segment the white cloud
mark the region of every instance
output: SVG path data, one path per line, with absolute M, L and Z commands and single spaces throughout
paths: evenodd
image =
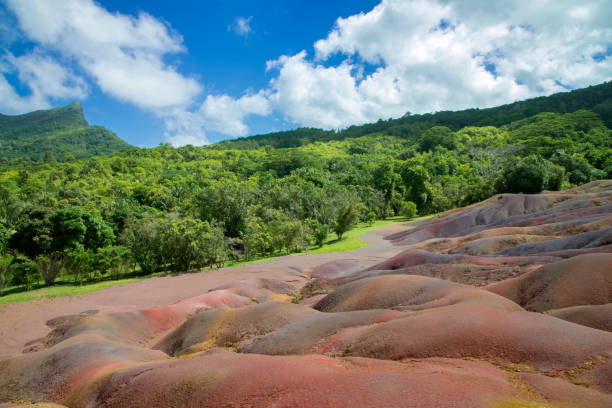
M 109 12 L 91 0 L 6 0 L 6 4 L 16 15 L 19 25 L 25 36 L 38 44 L 39 48 L 35 53 L 16 57 L 9 55 L 5 64 L 18 72 L 19 80 L 31 89 L 31 95 L 20 97 L 4 76 L 0 82 L 0 106 L 9 107 L 11 112 L 19 113 L 33 109 L 49 107 L 52 99 L 86 98 L 87 86 L 82 78 L 63 68 L 67 62 L 76 64 L 82 72 L 93 80 L 103 92 L 117 99 L 154 113 L 171 125 L 177 123 L 179 116 L 170 121 L 170 116 L 184 112 L 183 116 L 187 116 L 189 106 L 195 102 L 202 89 L 199 82 L 182 74 L 163 61 L 166 55 L 185 51 L 180 36 L 165 24 L 144 12 L 135 17 Z M 201 143 L 206 141 L 202 129 L 196 137 Z M 167 134 L 171 137 L 173 128 L 167 128 Z M 174 126 L 180 132 L 181 126 Z
M 7 51 L 0 61 L 0 74 L 16 73 L 20 81 L 30 89 L 30 94 L 26 96 L 19 96 L 4 77 L 0 77 L 0 107 L 4 112 L 15 113 L 36 109 L 50 108 L 52 98 L 84 98 L 87 93 L 87 86 L 84 80 L 53 59 L 37 51 L 17 57 Z
M 163 62 L 164 55 L 183 51 L 182 39 L 165 25 L 146 13 L 139 14 L 137 18 L 109 12 L 90 0 L 7 0 L 8 5 L 16 13 L 21 28 L 27 36 L 52 50 L 75 59 L 86 72 L 93 77 L 102 90 L 112 96 L 145 109 L 165 108 L 189 104 L 201 91 L 201 86 L 193 79 L 185 77 Z
M 4 77 L 0 77 L 0 108 L 14 112 L 20 112 L 49 107 L 51 99 L 84 98 L 87 92 L 87 86 L 82 78 L 67 70 L 50 56 L 59 54 L 61 58 L 71 60 L 108 95 L 153 113 L 164 121 L 166 129 L 164 137 L 174 145 L 192 144 L 199 145 L 208 143 L 206 131 L 214 131 L 233 136 L 245 136 L 249 130 L 243 120 L 251 114 L 266 115 L 271 112 L 270 104 L 264 92 L 248 94 L 236 99 L 226 95 L 208 95 L 201 103 L 197 99 L 203 88 L 197 81 L 182 74 L 163 61 L 166 55 L 185 51 L 181 37 L 165 24 L 144 12 L 135 17 L 110 12 L 91 0 L 5 0 L 17 17 L 20 28 L 27 37 L 39 44 L 40 50 L 33 54 L 17 57 L 10 55 L 6 59 L 7 68 L 18 71 L 20 81 L 31 89 L 31 96 L 20 97 Z M 252 30 L 250 26 L 251 17 L 246 18 L 238 17 L 230 27 L 236 34 L 246 37 Z
M 87 92 L 87 86 L 84 80 L 53 59 L 36 51 L 35 52 L 18 57 L 7 53 L 7 58 L 10 63 L 17 68 L 20 80 L 30 86 L 35 94 L 39 94 L 54 98 L 82 98 L 86 96 Z
M 370 12 L 339 19 L 328 36 L 314 43 L 315 59 L 308 59 L 304 52 L 291 56 L 284 56 L 269 63 L 269 68 L 279 68 L 278 77 L 271 81 L 275 106 L 291 120 L 304 125 L 331 128 L 399 116 L 408 111 L 418 113 L 442 110 L 492 106 L 530 97 L 603 82 L 612 78 L 612 60 L 610 56 L 601 61 L 594 61 L 592 55 L 605 51 L 612 41 L 612 3 L 599 0 L 564 1 L 552 0 L 526 2 L 519 0 L 498 1 L 384 0 Z M 329 63 L 330 57 L 341 56 L 341 62 L 335 65 Z
M 189 144 L 199 146 L 207 144 L 208 140 L 204 129 L 205 123 L 201 115 L 190 112 L 184 109 L 177 109 L 167 114 L 164 119 L 166 130 L 164 135 L 168 142 L 175 146 L 181 146 Z
M 236 99 L 226 95 L 215 96 L 211 95 L 207 96 L 199 111 L 207 129 L 212 131 L 216 131 L 231 136 L 246 136 L 250 129 L 245 125 L 244 120 L 247 116 L 253 114 L 265 116 L 271 113 L 271 105 L 264 92 L 250 95 L 248 94 Z
M 232 31 L 237 35 L 242 36 L 246 38 L 252 32 L 252 28 L 250 26 L 250 21 L 252 20 L 252 16 L 247 18 L 243 17 L 236 17 L 233 22 L 233 23 L 228 26 L 228 31 Z
M 337 128 L 348 124 L 367 120 L 362 111 L 363 100 L 356 87 L 356 80 L 351 74 L 351 66 L 347 64 L 342 64 L 336 67 L 325 68 L 307 61 L 305 51 L 290 57 L 284 56 L 275 61 L 268 63 L 268 69 L 278 68 L 280 72 L 277 78 L 271 80 L 271 87 L 274 92 L 270 97 L 276 108 L 294 122 L 311 126 L 318 126 L 330 128 Z
M 84 98 L 90 87 L 85 80 L 95 83 L 106 94 L 150 112 L 162 119 L 166 127 L 165 138 L 175 145 L 207 143 L 206 132 L 214 131 L 233 136 L 247 136 L 249 129 L 245 121 L 251 114 L 264 116 L 276 111 L 296 125 L 336 128 L 403 115 L 407 110 L 416 113 L 444 110 L 492 106 L 530 97 L 603 82 L 612 78 L 612 57 L 608 55 L 612 41 L 612 2 L 604 0 L 541 0 L 527 2 L 520 0 L 384 0 L 371 11 L 339 19 L 326 37 L 316 41 L 311 55 L 304 51 L 267 62 L 274 75 L 267 88 L 235 98 L 225 94 L 201 96 L 203 88 L 197 80 L 185 75 L 164 60 L 167 56 L 186 51 L 181 36 L 166 24 L 145 13 L 134 16 L 111 13 L 92 0 L 4 0 L 26 37 L 37 44 L 35 51 L 17 57 L 7 52 L 0 62 L 0 109 L 16 112 L 48 107 L 55 99 Z M 246 39 L 251 32 L 251 17 L 237 17 L 227 29 Z M 15 74 L 32 92 L 21 96 L 7 80 L 8 74 Z
M 205 131 L 214 131 L 234 137 L 248 135 L 249 129 L 244 122 L 245 118 L 253 114 L 264 116 L 271 113 L 271 104 L 263 91 L 256 94 L 248 94 L 236 99 L 226 95 L 209 95 L 195 112 L 179 109 L 170 112 L 164 119 L 167 131 L 165 136 L 170 143 L 176 146 L 188 144 L 197 145 L 208 144 Z

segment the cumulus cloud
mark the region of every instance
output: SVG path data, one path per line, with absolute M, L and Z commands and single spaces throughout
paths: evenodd
M 311 60 L 302 52 L 292 56 L 284 56 L 268 64 L 270 69 L 278 69 L 278 76 L 270 82 L 276 108 L 285 114 L 289 120 L 305 125 L 332 128 L 401 115 L 407 111 L 418 113 L 441 110 L 492 106 L 530 97 L 603 82 L 612 77 L 612 58 L 609 54 L 612 32 L 609 22 L 612 18 L 612 3 L 603 1 L 544 0 L 535 2 L 514 1 L 384 0 L 369 12 L 338 19 L 329 35 L 314 44 L 315 55 Z M 329 63 L 330 58 L 341 56 L 341 63 L 334 65 Z
M 141 13 L 136 18 L 119 14 L 112 14 L 90 0 L 50 0 L 42 2 L 35 0 L 7 0 L 7 4 L 16 13 L 21 30 L 31 39 L 53 51 L 74 59 L 93 78 L 102 90 L 112 96 L 145 109 L 157 109 L 189 104 L 201 91 L 201 87 L 196 80 L 184 76 L 163 62 L 164 55 L 184 51 L 181 37 L 162 23 L 146 13 Z
M 264 116 L 271 113 L 271 104 L 263 91 L 256 94 L 247 94 L 237 99 L 226 95 L 208 95 L 197 111 L 176 110 L 165 117 L 167 131 L 165 136 L 170 143 L 178 146 L 187 144 L 198 145 L 207 144 L 206 131 L 216 131 L 226 135 L 235 137 L 248 135 L 249 129 L 244 122 L 246 117 L 253 114 Z
M 0 74 L 15 73 L 21 82 L 27 85 L 30 90 L 30 95 L 24 97 L 17 94 L 2 75 L 0 82 L 0 108 L 7 112 L 19 112 L 24 110 L 41 109 L 51 107 L 51 98 L 84 98 L 87 93 L 87 86 L 84 80 L 53 59 L 37 51 L 17 57 L 7 51 L 0 61 Z
M 185 52 L 181 36 L 164 23 L 144 12 L 135 17 L 109 12 L 91 0 L 6 0 L 6 4 L 15 15 L 20 28 L 26 37 L 38 44 L 39 48 L 31 54 L 16 57 L 7 53 L 0 66 L 1 74 L 17 72 L 19 80 L 32 90 L 30 95 L 20 96 L 4 77 L 0 77 L 0 108 L 11 113 L 18 113 L 51 106 L 52 99 L 86 98 L 88 88 L 84 79 L 66 68 L 66 60 L 72 62 L 106 94 L 150 112 L 162 119 L 165 125 L 165 139 L 176 145 L 190 144 L 199 145 L 208 143 L 206 131 L 215 131 L 232 136 L 245 136 L 249 130 L 243 120 L 251 114 L 266 115 L 270 113 L 270 104 L 264 92 L 233 98 L 227 95 L 209 95 L 203 100 L 197 101 L 203 87 L 194 79 L 182 74 L 163 60 L 167 55 Z M 232 31 L 246 38 L 251 31 L 250 24 L 251 18 L 238 17 L 231 26 Z M 56 59 L 58 54 L 62 63 Z
M 65 68 L 74 63 L 84 75 L 93 80 L 103 92 L 119 100 L 130 103 L 163 119 L 167 125 L 166 134 L 180 140 L 187 130 L 193 134 L 191 142 L 206 143 L 204 129 L 178 125 L 182 117 L 190 118 L 189 107 L 194 104 L 202 89 L 198 81 L 182 74 L 163 60 L 168 54 L 185 52 L 181 37 L 168 26 L 146 13 L 141 13 L 135 17 L 109 12 L 91 0 L 6 0 L 6 4 L 15 15 L 21 30 L 26 37 L 39 45 L 35 52 L 16 57 L 9 53 L 3 60 L 2 73 L 17 72 L 19 80 L 32 90 L 29 96 L 20 96 L 3 75 L 0 81 L 0 107 L 11 113 L 20 113 L 34 109 L 50 107 L 52 100 L 81 99 L 86 97 L 88 88 L 84 78 Z
M 370 11 L 338 19 L 328 35 L 313 43 L 313 51 L 281 56 L 266 65 L 273 77 L 265 89 L 235 98 L 226 94 L 202 96 L 204 90 L 199 82 L 166 62 L 166 56 L 186 52 L 181 36 L 165 23 L 146 13 L 130 16 L 108 11 L 92 0 L 3 0 L 13 13 L 24 36 L 36 44 L 36 49 L 18 57 L 7 52 L 0 58 L 0 109 L 16 112 L 48 107 L 55 99 L 84 98 L 93 83 L 108 95 L 153 113 L 165 123 L 167 140 L 176 145 L 207 143 L 206 132 L 214 131 L 231 136 L 245 136 L 249 131 L 246 121 L 251 114 L 265 116 L 275 111 L 296 125 L 335 128 L 403 115 L 407 110 L 415 113 L 491 106 L 602 82 L 612 77 L 612 2 L 601 0 L 543 0 L 527 2 L 520 0 L 384 0 Z M 251 32 L 251 17 L 237 17 L 227 29 L 246 39 Z M 13 74 L 32 92 L 21 96 L 6 79 Z
M 268 69 L 279 69 L 279 76 L 271 81 L 271 87 L 274 91 L 270 98 L 276 107 L 291 120 L 297 123 L 332 128 L 337 128 L 350 123 L 362 122 L 367 119 L 361 110 L 363 99 L 358 91 L 355 77 L 351 73 L 351 65 L 344 63 L 335 67 L 326 68 L 308 61 L 306 52 L 302 52 L 293 56 L 284 56 L 275 61 L 268 62 Z
M 271 105 L 267 97 L 263 91 L 256 94 L 248 94 L 236 99 L 226 95 L 215 96 L 211 95 L 207 96 L 200 109 L 199 113 L 204 121 L 207 129 L 220 132 L 232 136 L 247 136 L 249 129 L 244 123 L 244 119 L 249 115 L 253 114 L 265 116 L 271 113 Z
M 241 36 L 246 38 L 252 32 L 252 28 L 250 26 L 250 22 L 252 19 L 252 15 L 247 18 L 243 17 L 236 17 L 232 23 L 228 27 L 228 31 L 233 31 L 236 35 Z

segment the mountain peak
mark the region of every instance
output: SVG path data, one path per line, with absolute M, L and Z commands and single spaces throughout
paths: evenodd
M 83 106 L 76 101 L 68 105 L 47 110 L 40 110 L 20 115 L 0 115 L 0 145 L 3 157 L 10 158 L 29 158 L 33 160 L 38 160 L 44 157 L 46 152 L 51 152 L 58 158 L 68 155 L 78 158 L 111 153 L 115 151 L 133 147 L 102 126 L 90 126 L 85 117 Z

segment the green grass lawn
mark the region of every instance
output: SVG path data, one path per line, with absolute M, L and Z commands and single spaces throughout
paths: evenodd
M 165 276 L 165 273 L 157 273 L 152 275 L 92 283 L 87 283 L 83 285 L 73 285 L 58 279 L 58 285 L 47 288 L 38 288 L 33 290 L 14 293 L 10 293 L 12 288 L 7 288 L 8 294 L 0 297 L 0 304 L 23 302 L 48 298 L 54 298 L 60 296 L 76 296 L 94 292 L 111 287 L 125 284 L 157 276 Z M 344 233 L 343 238 L 339 241 L 334 233 L 329 233 L 327 242 L 322 247 L 293 255 L 302 255 L 312 253 L 320 253 L 343 252 L 349 251 L 368 246 L 369 244 L 361 239 L 360 237 L 374 228 L 407 221 L 406 217 L 394 217 L 383 220 L 379 220 L 370 225 L 363 223 L 359 223 L 352 229 Z M 253 259 L 248 261 L 231 261 L 225 264 L 225 267 L 233 267 L 248 264 L 269 261 L 284 254 L 279 255 Z
M 371 225 L 364 223 L 359 223 L 352 229 L 344 233 L 342 239 L 339 241 L 334 233 L 330 233 L 326 242 L 322 247 L 305 252 L 307 253 L 318 253 L 345 252 L 369 246 L 369 244 L 361 239 L 362 236 L 374 228 L 393 224 L 401 222 L 408 221 L 408 219 L 404 217 L 399 216 L 376 221 Z
M 140 278 L 132 278 L 101 282 L 85 284 L 81 286 L 77 285 L 60 285 L 39 289 L 17 293 L 10 294 L 0 297 L 0 304 L 14 303 L 19 302 L 24 302 L 46 298 L 54 298 L 60 296 L 72 296 L 94 292 L 114 286 L 122 285 L 128 283 L 148 278 L 146 277 L 142 277 Z

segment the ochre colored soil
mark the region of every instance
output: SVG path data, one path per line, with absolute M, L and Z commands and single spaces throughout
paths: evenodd
M 266 262 L 219 270 L 150 279 L 85 295 L 0 306 L 0 401 L 8 406 L 133 407 L 612 407 L 612 181 L 598 181 L 567 191 L 534 195 L 499 195 L 478 204 L 442 214 L 433 219 L 380 228 L 364 236 L 371 246 L 347 253 L 288 256 Z

